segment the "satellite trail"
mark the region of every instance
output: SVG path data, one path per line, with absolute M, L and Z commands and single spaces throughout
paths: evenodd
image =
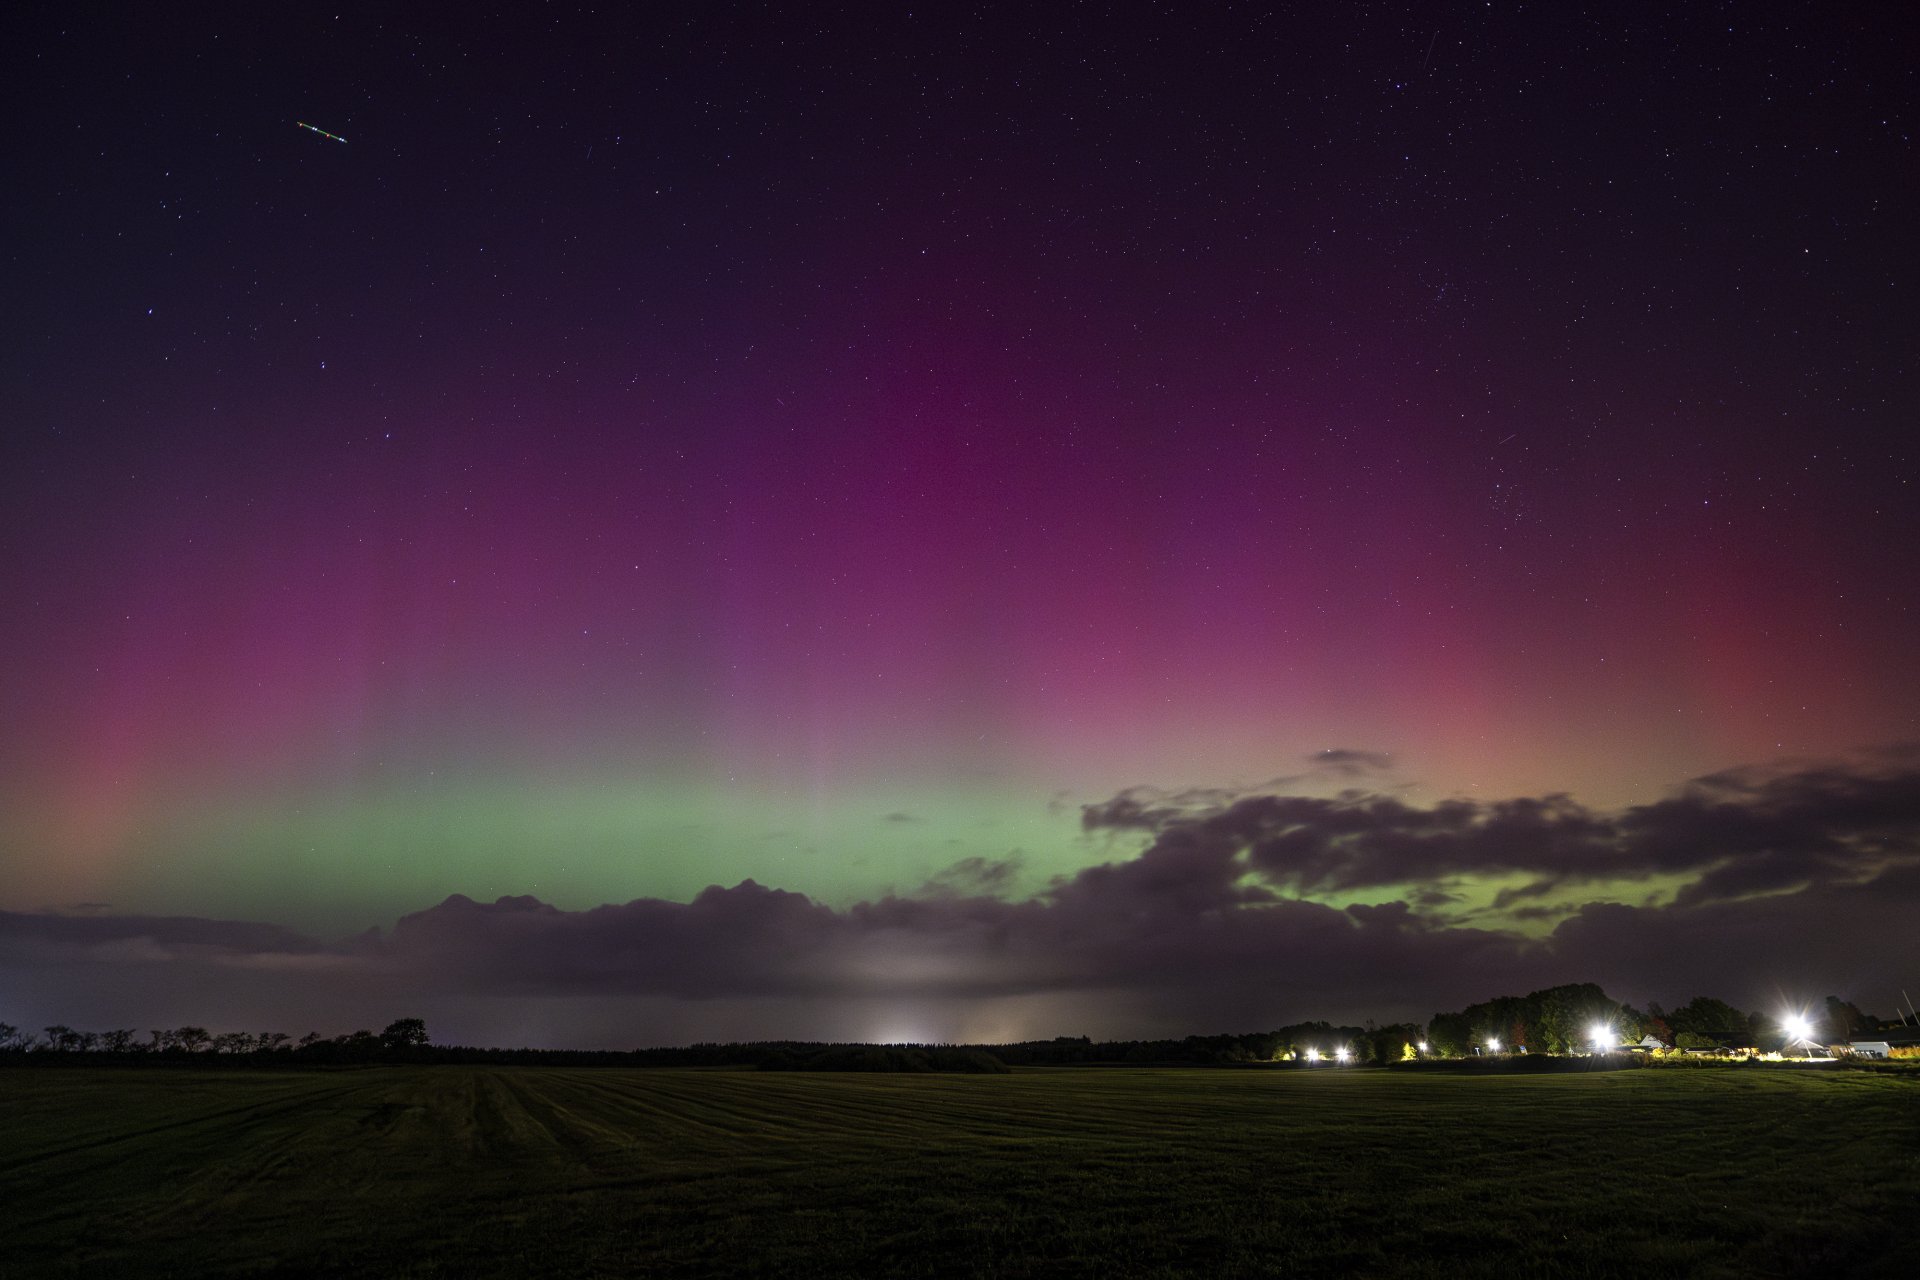
M 298 127 L 308 130 L 326 138 L 345 144 L 348 142 L 345 138 L 304 122 L 296 121 Z

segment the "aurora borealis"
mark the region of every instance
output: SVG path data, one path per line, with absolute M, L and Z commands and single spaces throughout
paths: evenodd
M 1597 978 L 1677 1001 L 1706 981 L 1831 984 L 1869 1004 L 1919 957 L 1909 936 L 1857 952 L 1832 936 L 1920 897 L 1916 647 L 1914 74 L 1873 13 L 1823 20 L 1789 5 L 1678 15 L 1496 5 L 1163 14 L 700 6 L 634 12 L 30 14 L 4 58 L 11 129 L 0 435 L 0 1019 L 266 1018 L 297 986 L 317 1025 L 424 1009 L 468 1034 L 572 1043 L 755 1034 L 1012 1034 L 1221 1028 L 1478 999 L 1483 982 Z M 1330 804 L 1255 830 L 1227 820 L 1261 797 Z M 1796 974 L 1763 938 L 1822 938 Z M 1641 936 L 1661 963 L 1597 973 Z M 1341 871 L 1412 843 L 1392 876 Z M 1514 825 L 1499 804 L 1536 805 L 1561 825 Z M 1314 846 L 1313 875 L 1273 849 Z M 1121 798 L 1155 819 L 1107 822 Z

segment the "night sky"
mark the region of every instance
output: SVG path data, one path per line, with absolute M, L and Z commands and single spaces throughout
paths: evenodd
M 1500 5 L 648 7 L 593 14 L 558 6 L 25 10 L 1 50 L 0 223 L 0 1020 L 340 1029 L 423 1012 L 440 1038 L 619 1046 L 715 1037 L 991 1038 L 1243 1030 L 1306 1017 L 1411 1016 L 1565 979 L 1672 1004 L 1704 991 L 1756 1009 L 1835 993 L 1877 1010 L 1920 985 L 1920 495 L 1914 43 L 1897 7 Z

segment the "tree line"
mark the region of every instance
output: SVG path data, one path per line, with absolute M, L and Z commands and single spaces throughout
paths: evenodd
M 1770 1052 L 1785 1048 L 1788 1034 L 1772 1015 L 1740 1010 L 1714 997 L 1698 996 L 1670 1010 L 1656 1003 L 1643 1010 L 1613 999 L 1597 984 L 1579 983 L 1482 1001 L 1457 1011 L 1437 1013 L 1425 1027 L 1411 1023 L 1353 1026 L 1311 1020 L 1268 1031 L 1162 1039 L 1100 1040 L 1068 1036 L 998 1045 L 886 1045 L 803 1041 L 703 1042 L 685 1046 L 627 1050 L 557 1050 L 432 1044 L 423 1018 L 398 1018 L 379 1032 L 361 1030 L 334 1037 L 210 1030 L 192 1025 L 169 1029 L 86 1031 L 56 1024 L 36 1033 L 0 1022 L 0 1063 L 170 1063 L 309 1066 L 368 1065 L 384 1063 L 673 1067 L 741 1067 L 768 1070 L 1003 1071 L 1012 1066 L 1329 1064 L 1388 1065 L 1421 1059 L 1470 1057 L 1482 1053 L 1559 1055 L 1587 1052 L 1600 1029 L 1612 1047 L 1649 1038 L 1680 1049 L 1755 1048 Z M 1817 1043 L 1838 1043 L 1898 1026 L 1831 995 L 1813 1018 Z
M 1343 1061 L 1358 1064 L 1388 1065 L 1415 1057 L 1425 1033 L 1415 1024 L 1351 1026 L 1311 1020 L 1268 1031 L 1235 1034 L 1193 1035 L 1178 1039 L 1096 1041 L 1083 1036 L 991 1046 L 993 1052 L 1011 1065 L 1137 1064 L 1141 1065 L 1234 1065 L 1282 1062 Z
M 1460 1011 L 1435 1014 L 1428 1025 L 1428 1038 L 1434 1054 L 1458 1058 L 1480 1052 L 1568 1054 L 1591 1049 L 1596 1029 L 1605 1032 L 1611 1046 L 1651 1039 L 1677 1049 L 1755 1048 L 1767 1053 L 1785 1049 L 1791 1036 L 1776 1013 L 1746 1012 L 1715 997 L 1698 996 L 1670 1010 L 1651 1002 L 1644 1011 L 1611 998 L 1595 983 L 1556 986 L 1521 996 L 1503 996 L 1471 1005 Z M 1817 1044 L 1838 1044 L 1897 1024 L 1864 1011 L 1851 1002 L 1828 995 L 1823 1009 L 1807 1013 Z
M 0 1054 L 98 1062 L 180 1061 L 264 1065 L 321 1065 L 373 1063 L 695 1067 L 734 1066 L 776 1071 L 837 1070 L 1000 1072 L 1011 1066 L 1098 1064 L 1145 1065 L 1235 1065 L 1283 1061 L 1367 1064 L 1399 1062 L 1415 1057 L 1423 1030 L 1412 1024 L 1349 1027 L 1316 1020 L 1264 1032 L 1190 1036 L 1177 1039 L 1113 1040 L 1068 1037 L 1001 1045 L 887 1045 L 807 1041 L 703 1042 L 685 1046 L 624 1050 L 560 1050 L 431 1044 L 421 1018 L 397 1019 L 381 1032 L 360 1031 L 327 1039 L 312 1033 L 296 1041 L 281 1033 L 213 1033 L 196 1026 L 150 1031 L 144 1040 L 131 1030 L 97 1033 L 50 1025 L 40 1036 L 0 1023 Z
M 37 1034 L 0 1022 L 0 1064 L 263 1066 L 312 1067 L 399 1064 L 532 1065 L 662 1067 L 744 1067 L 775 1071 L 831 1071 L 1004 1073 L 1010 1068 L 995 1055 L 977 1047 L 941 1045 L 880 1045 L 786 1041 L 698 1044 L 677 1047 L 628 1050 L 562 1050 L 431 1044 L 423 1018 L 401 1018 L 378 1033 L 362 1030 L 330 1038 L 311 1033 L 297 1040 L 283 1033 L 211 1032 L 199 1025 L 149 1031 L 145 1035 L 126 1029 L 94 1033 L 56 1024 Z
M 390 1023 L 379 1033 L 363 1030 L 328 1038 L 311 1032 L 297 1040 L 282 1032 L 213 1032 L 195 1025 L 150 1030 L 144 1034 L 127 1028 L 96 1032 L 51 1024 L 39 1034 L 0 1022 L 0 1055 L 79 1058 L 99 1060 L 277 1062 L 315 1064 L 415 1061 L 432 1052 L 424 1019 L 401 1018 Z

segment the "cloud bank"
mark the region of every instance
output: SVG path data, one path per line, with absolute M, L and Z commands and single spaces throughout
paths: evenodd
M 836 909 L 750 880 L 678 902 L 651 898 L 571 912 L 526 896 L 481 903 L 459 895 L 346 942 L 324 942 L 272 924 L 173 917 L 0 913 L 0 1021 L 157 1026 L 186 1021 L 331 1031 L 421 1012 L 443 1039 L 621 1047 L 721 1037 L 1003 1039 L 1060 1034 L 1137 1035 L 1251 1029 L 1313 1016 L 1396 1019 L 1564 981 L 1595 980 L 1627 999 L 1676 1001 L 1707 992 L 1755 1009 L 1837 993 L 1869 1007 L 1890 1006 L 1920 968 L 1920 757 L 1895 750 L 1848 763 L 1734 771 L 1693 780 L 1662 801 L 1615 812 L 1593 811 L 1562 795 L 1421 805 L 1364 787 L 1329 796 L 1136 789 L 1083 809 L 1083 827 L 1143 847 L 1010 901 L 1013 866 L 971 858 L 914 891 Z M 1364 784 L 1385 762 L 1365 752 L 1338 752 L 1322 763 Z

